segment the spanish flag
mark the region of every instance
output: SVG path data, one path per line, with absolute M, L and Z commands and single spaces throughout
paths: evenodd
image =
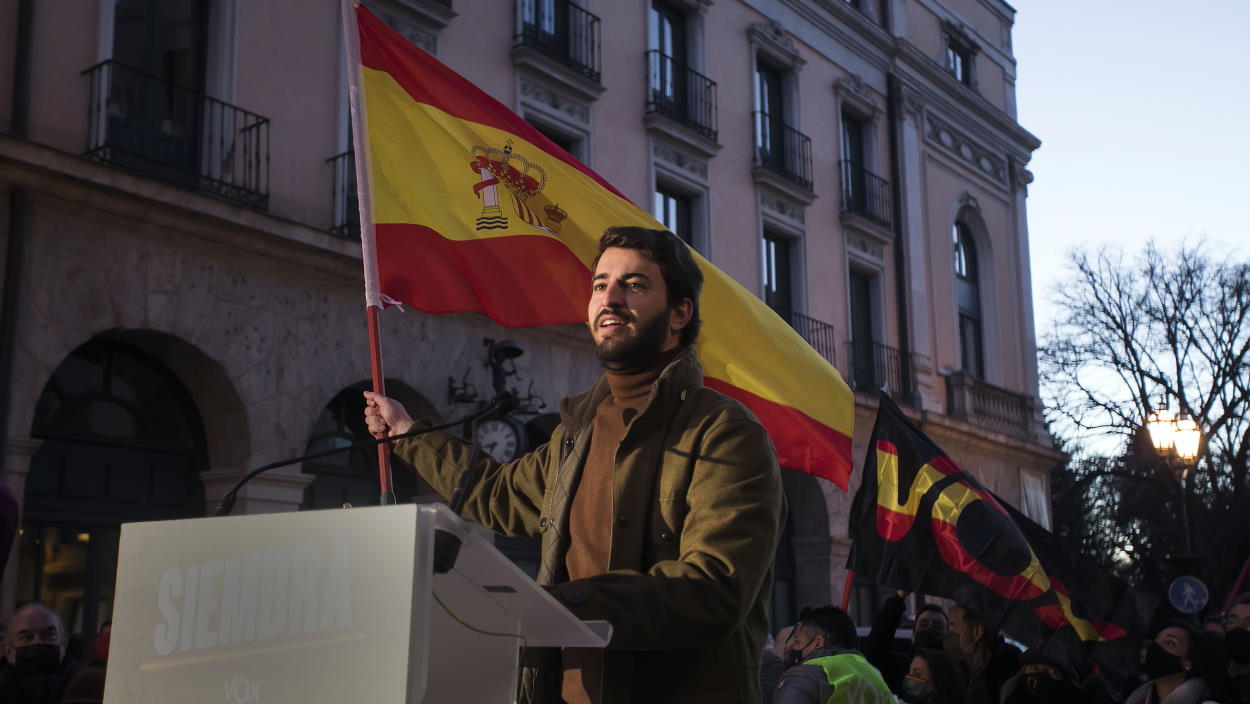
M 366 295 L 371 304 L 390 298 L 430 313 L 482 312 L 504 326 L 523 327 L 584 323 L 592 263 L 602 231 L 613 225 L 661 227 L 652 217 L 506 107 L 396 33 L 361 6 L 353 8 L 359 40 L 354 115 L 365 171 L 358 180 L 363 194 L 362 231 L 366 271 Z M 777 449 L 781 464 L 829 479 L 845 490 L 852 466 L 853 396 L 837 372 L 784 321 L 755 296 L 696 253 L 706 281 L 700 304 L 704 324 L 696 347 L 709 386 L 746 404 L 764 424 Z

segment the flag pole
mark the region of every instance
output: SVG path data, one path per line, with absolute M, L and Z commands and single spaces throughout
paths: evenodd
M 1246 582 L 1250 574 L 1250 555 L 1248 555 L 1238 577 L 1231 587 L 1222 606 L 1221 612 L 1226 613 L 1232 606 L 1234 601 L 1241 592 L 1242 589 L 1250 589 L 1250 585 Z
M 351 124 L 364 275 L 366 310 L 373 392 L 384 395 L 385 389 L 378 318 L 382 303 L 379 281 L 372 211 L 369 144 L 366 133 L 366 110 L 360 98 L 361 66 L 359 39 L 355 12 L 356 0 L 340 0 Z M 391 453 L 390 442 L 377 446 L 380 500 L 381 505 L 396 504 L 390 461 Z

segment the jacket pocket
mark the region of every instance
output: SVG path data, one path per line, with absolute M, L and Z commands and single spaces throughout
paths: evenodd
M 657 500 L 652 513 L 648 536 L 656 561 L 675 560 L 680 556 L 680 537 L 685 511 L 685 502 L 684 498 L 662 498 Z

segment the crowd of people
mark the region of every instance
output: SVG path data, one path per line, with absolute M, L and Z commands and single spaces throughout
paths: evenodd
M 901 644 L 895 637 L 906 610 L 905 593 L 887 598 L 867 635 L 860 638 L 850 616 L 835 606 L 803 609 L 796 624 L 779 631 L 761 654 L 761 697 L 763 704 L 832 704 L 844 702 L 926 704 L 1250 704 L 1250 592 L 1239 596 L 1225 614 L 1204 623 L 1177 618 L 1164 621 L 1139 649 L 1136 678 L 1122 697 L 1092 665 L 1076 672 L 1066 663 L 1035 650 L 1022 650 L 988 628 L 983 617 L 972 609 L 954 605 L 949 612 L 934 604 L 922 604 L 916 612 L 909 641 Z

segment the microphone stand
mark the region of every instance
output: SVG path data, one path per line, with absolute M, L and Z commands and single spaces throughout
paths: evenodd
M 238 491 L 255 477 L 271 470 L 360 448 L 369 447 L 447 429 L 470 422 L 476 427 L 476 422 L 484 416 L 500 412 L 505 412 L 515 404 L 515 398 L 511 393 L 505 392 L 498 395 L 485 407 L 460 419 L 438 425 L 415 429 L 403 434 L 375 439 L 367 442 L 360 442 L 333 449 L 267 464 L 250 472 L 224 494 L 215 511 L 214 516 L 228 516 L 235 505 Z M 460 498 L 459 504 L 463 504 L 466 488 L 477 481 L 475 477 L 472 482 L 466 481 L 466 475 L 477 474 L 473 470 L 481 449 L 474 443 L 469 469 L 463 472 L 452 495 L 453 502 Z M 459 509 L 453 504 L 453 511 L 459 514 Z

